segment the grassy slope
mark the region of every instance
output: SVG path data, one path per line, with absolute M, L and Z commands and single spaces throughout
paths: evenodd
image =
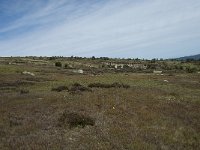
M 99 76 L 85 75 L 71 75 L 65 70 L 55 68 L 50 64 L 47 66 L 25 64 L 21 65 L 6 65 L 2 63 L 0 66 L 0 143 L 0 149 L 198 149 L 200 144 L 200 76 L 197 74 L 176 74 L 172 76 L 164 75 L 164 76 L 149 74 L 104 74 Z M 90 83 L 98 82 L 107 83 L 119 82 L 131 85 L 131 89 L 119 89 L 115 88 L 107 89 L 95 89 L 91 92 L 84 92 L 80 94 L 70 94 L 65 91 L 59 93 L 50 90 L 54 87 L 62 85 L 70 85 L 76 81 L 86 86 Z M 95 119 L 95 126 L 87 126 L 84 128 L 78 127 L 71 129 L 65 126 L 58 126 L 58 121 L 64 111 L 79 113 L 89 116 Z M 34 77 L 20 74 L 25 70 L 33 72 L 37 75 Z M 20 89 L 27 89 L 31 92 L 27 94 L 20 94 Z M 167 80 L 170 82 L 163 82 Z

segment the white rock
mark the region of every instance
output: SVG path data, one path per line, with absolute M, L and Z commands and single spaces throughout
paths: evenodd
M 35 76 L 35 74 L 27 71 L 23 71 L 25 72 L 22 72 L 22 74 L 27 75 Z
M 81 69 L 77 70 L 73 70 L 74 74 L 75 73 L 83 74 L 85 72 Z
M 153 73 L 158 74 L 162 74 L 162 71 L 158 71 L 154 70 Z

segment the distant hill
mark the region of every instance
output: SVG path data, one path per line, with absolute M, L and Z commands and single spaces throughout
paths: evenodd
M 200 60 L 200 54 L 198 54 L 196 55 L 188 56 L 177 58 L 179 60 L 186 60 L 191 59 L 196 60 Z

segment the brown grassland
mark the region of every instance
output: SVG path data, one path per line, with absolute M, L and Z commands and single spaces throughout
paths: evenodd
M 136 73 L 132 72 L 124 73 L 122 72 L 114 73 L 107 71 L 96 74 L 90 72 L 92 69 L 82 74 L 73 72 L 68 69 L 54 66 L 54 61 L 21 59 L 22 62 L 14 63 L 9 63 L 15 58 L 0 58 L 0 149 L 5 150 L 15 150 L 19 149 L 24 150 L 37 150 L 50 149 L 57 150 L 62 149 L 71 150 L 93 150 L 97 149 L 101 150 L 142 149 L 183 150 L 200 149 L 200 74 L 196 73 L 166 73 L 157 75 L 152 73 Z M 35 76 L 21 73 L 25 70 L 35 74 Z

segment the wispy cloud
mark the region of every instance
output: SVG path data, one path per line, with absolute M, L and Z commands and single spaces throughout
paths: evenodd
M 166 1 L 160 0 L 85 0 L 81 1 L 77 0 L 42 0 L 38 1 L 34 0 L 27 1 L 23 0 L 18 0 L 16 4 L 14 0 L 2 0 L 0 3 L 0 55 L 8 56 L 11 55 L 68 55 L 90 56 L 129 57 L 151 58 L 156 57 L 173 57 L 191 54 L 200 53 L 200 28 L 200 0 L 168 0 Z

